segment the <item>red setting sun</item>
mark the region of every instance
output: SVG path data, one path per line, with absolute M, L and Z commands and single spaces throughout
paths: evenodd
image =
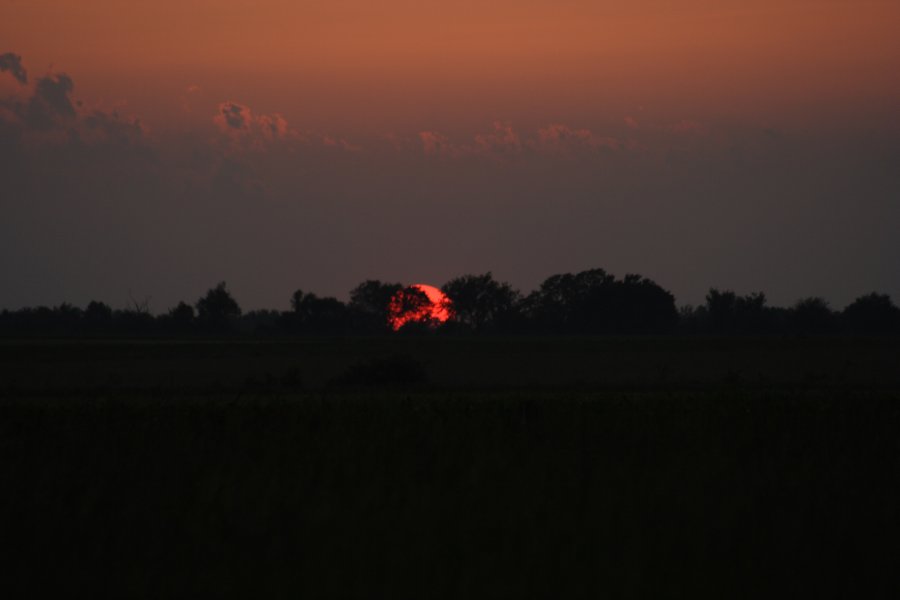
M 447 321 L 451 315 L 451 303 L 448 297 L 438 288 L 424 284 L 414 284 L 396 293 L 391 300 L 389 307 L 389 322 L 395 331 L 411 322 L 423 322 L 442 323 Z

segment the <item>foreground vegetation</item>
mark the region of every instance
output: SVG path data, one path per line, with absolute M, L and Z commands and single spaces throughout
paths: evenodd
M 139 597 L 202 595 L 455 597 L 613 594 L 617 597 L 716 595 L 751 597 L 775 589 L 824 597 L 841 597 L 860 581 L 887 594 L 895 562 L 886 535 L 897 522 L 895 480 L 900 462 L 898 394 L 728 393 L 614 393 L 314 394 L 285 397 L 110 397 L 94 400 L 37 400 L 2 404 L 2 479 L 8 486 L 2 500 L 4 543 L 15 548 L 6 579 L 16 598 L 54 582 L 71 590 Z
M 457 340 L 391 338 L 366 340 L 315 340 L 301 343 L 205 342 L 37 342 L 0 344 L 0 470 L 3 543 L 12 557 L 3 564 L 9 597 L 29 596 L 52 584 L 72 593 L 124 596 L 396 597 L 681 596 L 756 597 L 774 591 L 802 596 L 845 597 L 865 589 L 888 597 L 897 553 L 890 533 L 900 518 L 895 482 L 900 470 L 900 388 L 897 344 L 888 340 L 559 339 Z

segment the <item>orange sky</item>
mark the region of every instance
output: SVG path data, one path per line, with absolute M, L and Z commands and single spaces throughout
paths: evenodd
M 156 126 L 183 119 L 184 89 L 194 83 L 203 90 L 198 99 L 210 106 L 227 99 L 242 101 L 263 112 L 281 112 L 292 122 L 373 133 L 386 129 L 474 126 L 496 119 L 593 123 L 620 119 L 642 109 L 662 118 L 746 118 L 755 122 L 836 117 L 884 122 L 893 117 L 900 94 L 900 38 L 900 3 L 893 0 L 690 0 L 682 1 L 498 0 L 492 1 L 372 0 L 128 0 L 4 0 L 0 5 L 0 37 L 6 50 L 20 53 L 36 75 L 51 67 L 74 76 L 78 98 L 130 106 Z
M 246 307 L 281 307 L 296 287 L 339 297 L 365 278 L 440 283 L 460 274 L 490 271 L 527 291 L 552 273 L 601 267 L 618 274 L 640 272 L 672 290 L 681 302 L 701 302 L 709 286 L 770 293 L 774 303 L 787 304 L 804 295 L 823 295 L 839 305 L 874 289 L 900 296 L 900 34 L 899 0 L 0 0 L 0 179 L 6 186 L 0 231 L 0 278 L 15 283 L 0 290 L 0 308 L 102 299 L 116 303 L 147 293 L 162 310 L 225 279 Z

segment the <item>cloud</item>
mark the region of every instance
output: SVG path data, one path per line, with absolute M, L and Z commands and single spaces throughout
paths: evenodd
M 362 151 L 362 147 L 342 138 L 335 137 L 326 135 L 321 137 L 321 143 L 325 146 L 331 148 L 335 148 L 349 152 L 358 152 Z
M 213 118 L 213 122 L 224 136 L 229 150 L 234 152 L 267 150 L 272 144 L 279 143 L 289 152 L 313 149 L 324 149 L 355 153 L 363 150 L 361 146 L 339 136 L 302 131 L 292 128 L 284 117 L 278 113 L 260 114 L 253 112 L 250 107 L 234 101 L 227 101 L 219 104 L 217 113 Z
M 181 98 L 181 107 L 184 112 L 189 113 L 194 112 L 193 107 L 194 102 L 202 95 L 203 89 L 199 84 L 191 83 L 183 91 Z
M 577 152 L 592 152 L 602 149 L 620 150 L 625 145 L 615 138 L 597 135 L 587 129 L 574 129 L 564 124 L 552 124 L 537 130 L 536 134 L 521 136 L 510 124 L 496 121 L 491 132 L 476 134 L 470 144 L 456 144 L 445 136 L 433 130 L 422 131 L 418 133 L 422 151 L 427 155 L 457 158 L 467 156 L 501 160 L 515 156 L 523 156 L 529 153 L 571 155 Z
M 127 145 L 136 143 L 144 138 L 145 132 L 140 120 L 134 118 L 128 119 L 121 117 L 117 111 L 107 112 L 100 110 L 92 110 L 83 119 L 83 123 L 91 138 L 95 140 L 101 139 Z
M 257 123 L 260 128 L 266 137 L 271 138 L 284 138 L 288 133 L 288 125 L 286 120 L 281 115 L 276 114 L 272 115 L 264 115 L 257 117 Z
M 424 142 L 422 138 L 422 134 L 433 134 L 434 132 L 424 132 L 420 132 L 414 137 L 410 137 L 398 134 L 394 132 L 389 132 L 380 136 L 380 141 L 387 143 L 395 152 L 415 152 L 423 148 Z
M 680 134 L 703 134 L 708 133 L 708 128 L 704 125 L 698 122 L 690 120 L 682 120 L 677 123 L 671 125 L 667 127 L 667 130 L 673 133 Z
M 267 114 L 256 115 L 246 106 L 230 100 L 219 105 L 219 114 L 213 119 L 223 131 L 228 132 L 233 131 L 257 134 L 268 140 L 286 137 L 289 131 L 287 121 L 279 114 L 265 115 Z
M 610 137 L 598 136 L 587 129 L 574 129 L 562 124 L 552 124 L 538 130 L 538 145 L 540 149 L 558 152 L 569 152 L 580 149 L 596 150 L 602 148 L 607 148 L 617 150 L 622 146 L 617 139 Z
M 522 151 L 522 143 L 519 137 L 510 124 L 497 121 L 493 123 L 494 130 L 489 133 L 477 134 L 475 137 L 476 151 L 493 154 L 503 154 L 516 153 Z
M 418 134 L 422 144 L 423 152 L 427 155 L 454 155 L 458 152 L 448 138 L 435 131 L 422 131 Z
M 502 159 L 508 156 L 520 153 L 525 145 L 510 124 L 497 121 L 493 125 L 493 131 L 485 133 L 479 133 L 475 135 L 472 144 L 457 145 L 445 136 L 433 130 L 420 131 L 418 135 L 422 145 L 423 152 L 427 155 L 457 158 L 465 156 L 480 156 L 497 159 Z
M 10 72 L 11 74 L 20 84 L 25 85 L 28 83 L 27 73 L 21 62 L 21 56 L 10 52 L 4 54 L 0 54 L 0 72 Z
M 260 151 L 266 143 L 291 137 L 296 137 L 296 133 L 289 129 L 287 121 L 279 114 L 254 114 L 248 106 L 232 101 L 227 101 L 219 104 L 218 111 L 213 120 L 221 132 L 227 136 L 234 146 L 246 146 Z
M 248 128 L 252 116 L 249 108 L 231 101 L 220 104 L 219 109 L 219 113 L 215 118 L 215 122 L 220 125 L 228 128 L 240 130 Z
M 75 107 L 71 100 L 70 95 L 74 89 L 74 82 L 67 74 L 58 74 L 40 78 L 37 82 L 34 92 L 30 99 L 23 115 L 26 123 L 31 129 L 45 130 L 54 128 L 68 120 L 74 119 L 76 115 Z
M 65 74 L 49 74 L 36 80 L 33 86 L 23 85 L 12 96 L 0 99 L 0 123 L 3 135 L 15 145 L 23 150 L 34 149 L 48 144 L 55 145 L 74 144 L 82 149 L 85 144 L 94 145 L 133 145 L 145 139 L 145 130 L 138 119 L 126 118 L 115 111 L 109 112 L 97 107 L 88 109 L 71 97 L 75 86 L 72 78 Z M 19 82 L 26 82 L 27 78 L 19 56 L 10 53 L 0 56 L 0 62 L 4 70 L 10 70 Z

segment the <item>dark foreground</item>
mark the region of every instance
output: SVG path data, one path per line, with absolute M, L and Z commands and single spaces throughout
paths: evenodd
M 219 342 L 200 347 L 166 344 L 7 344 L 1 347 L 0 466 L 4 585 L 14 597 L 33 596 L 44 586 L 123 597 L 217 596 L 560 597 L 757 597 L 775 592 L 807 597 L 891 596 L 900 552 L 894 533 L 900 520 L 900 394 L 897 344 L 885 342 L 816 341 L 617 340 L 452 342 L 373 340 L 276 345 Z M 522 386 L 506 380 L 517 355 L 525 361 Z M 447 378 L 448 362 L 461 370 L 459 379 Z M 603 356 L 619 365 L 589 366 Z

